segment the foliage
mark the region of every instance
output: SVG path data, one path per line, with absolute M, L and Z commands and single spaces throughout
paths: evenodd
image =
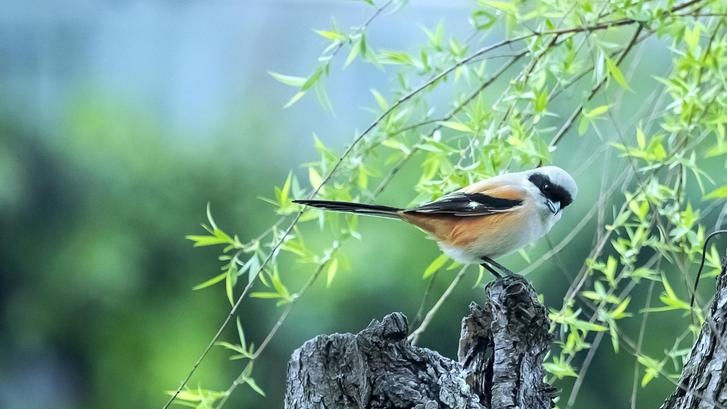
M 340 154 L 313 136 L 319 159 L 306 164 L 305 176 L 291 172 L 267 200 L 281 218 L 259 237 L 245 241 L 219 228 L 209 212 L 204 234 L 188 236 L 195 246 L 220 246 L 221 271 L 197 286 L 197 290 L 224 282 L 232 312 L 210 344 L 225 348 L 247 364 L 225 392 L 184 389 L 175 399 L 196 408 L 221 407 L 240 384 L 260 393 L 251 370 L 296 303 L 301 301 L 309 287 L 324 274 L 330 287 L 339 273 L 351 269 L 341 245 L 349 240 L 363 240 L 357 216 L 333 214 L 299 208 L 291 199 L 308 197 L 373 202 L 396 181 L 403 166 L 418 167 L 420 176 L 413 187 L 403 184 L 396 187 L 414 203 L 435 199 L 446 192 L 506 170 L 525 169 L 552 162 L 559 149 L 581 147 L 580 167 L 573 172 L 582 186 L 591 185 L 577 201 L 585 212 L 576 229 L 592 228 L 595 240 L 587 255 L 568 264 L 582 266 L 559 305 L 550 300 L 550 316 L 559 346 L 545 365 L 559 385 L 572 391 L 561 407 L 573 406 L 592 356 L 599 350 L 604 334 L 608 334 L 613 351 L 630 354 L 640 379 L 632 394 L 661 375 L 673 381 L 697 329 L 684 318 L 692 313 L 703 319 L 701 310 L 691 311 L 687 296 L 674 285 L 685 280 L 699 256 L 709 217 L 727 195 L 724 179 L 704 171 L 706 163 L 724 162 L 727 151 L 724 128 L 727 121 L 727 32 L 724 2 L 718 0 L 609 2 L 549 0 L 533 2 L 478 0 L 472 7 L 469 36 L 449 35 L 444 23 L 423 29 L 422 44 L 415 50 L 380 49 L 366 38 L 370 23 L 403 6 L 403 1 L 369 2 L 371 18 L 347 31 L 335 25 L 315 32 L 329 43 L 312 73 L 305 78 L 271 71 L 272 78 L 295 90 L 286 107 L 293 106 L 313 89 L 323 107 L 334 110 L 324 88 L 341 52 L 347 52 L 342 68 L 354 63 L 378 66 L 393 78 L 390 90 L 371 90 L 374 119 Z M 219 342 L 219 337 L 246 297 L 271 299 L 271 308 L 280 308 L 280 318 L 257 346 L 246 341 L 242 330 L 247 316 L 238 321 L 239 343 Z M 617 120 L 640 84 L 634 81 L 644 42 L 658 45 L 671 55 L 671 66 L 666 70 L 640 75 L 654 91 L 623 121 Z M 665 351 L 643 351 L 648 315 L 653 313 L 672 314 L 681 324 L 674 332 L 673 347 Z M 293 262 L 311 266 L 307 280 L 295 289 L 286 273 Z M 423 272 L 424 279 L 435 279 L 439 270 L 458 267 L 440 255 Z M 462 276 L 457 276 L 421 324 L 425 326 Z M 713 275 L 719 268 L 718 249 L 710 248 L 707 261 Z M 530 272 L 556 254 L 553 250 L 529 266 Z M 597 160 L 604 163 L 600 186 L 595 179 Z M 631 295 L 649 289 L 645 302 Z M 675 362 L 674 372 L 665 373 L 666 362 Z M 331 240 L 328 245 L 319 245 L 321 235 Z M 610 164 L 618 171 L 608 175 Z

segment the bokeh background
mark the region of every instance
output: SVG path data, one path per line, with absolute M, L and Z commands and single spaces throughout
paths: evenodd
M 362 2 L 336 0 L 150 1 L 114 0 L 29 1 L 4 3 L 0 21 L 0 408 L 159 408 L 166 398 L 164 392 L 176 387 L 230 308 L 222 286 L 192 292 L 192 287 L 218 272 L 217 249 L 194 249 L 183 236 L 199 232 L 208 201 L 220 226 L 243 237 L 255 237 L 276 219 L 272 208 L 258 197 L 272 196 L 273 186 L 281 184 L 290 169 L 302 173 L 299 164 L 317 158 L 310 135 L 314 132 L 338 151 L 373 118 L 370 88 L 385 89 L 394 81 L 393 71 L 355 63 L 343 70 L 339 63 L 327 86 L 336 114 L 325 112 L 311 96 L 283 111 L 292 90 L 269 77 L 267 70 L 306 76 L 326 42 L 311 30 L 330 27 L 332 16 L 342 28 L 361 23 L 372 11 Z M 254 369 L 256 378 L 269 397 L 262 399 L 243 386 L 227 407 L 282 407 L 286 361 L 293 349 L 319 333 L 356 331 L 390 311 L 402 311 L 413 317 L 425 286 L 420 273 L 437 254 L 435 246 L 410 227 L 373 220 L 360 221 L 365 240 L 345 246 L 352 261 L 351 271 L 340 272 L 329 290 L 321 280 L 300 304 Z M 425 39 L 420 27 L 444 21 L 448 33 L 462 37 L 468 33 L 469 1 L 423 0 L 372 23 L 369 43 L 391 49 L 410 49 Z M 625 407 L 629 396 L 614 396 L 611 389 L 630 390 L 634 358 L 603 347 L 590 373 L 576 407 L 599 408 Z M 472 276 L 455 293 L 420 343 L 453 357 L 456 353 L 459 320 L 471 300 L 481 298 Z M 213 350 L 190 385 L 224 390 L 241 369 L 224 350 Z M 240 315 L 250 339 L 262 338 L 278 314 L 268 302 L 254 300 L 243 305 Z M 559 306 L 568 284 L 551 264 L 531 276 L 547 300 Z M 593 235 L 587 231 L 561 253 L 558 263 L 576 272 Z M 585 199 L 553 230 L 551 241 L 558 242 L 590 207 Z M 669 61 L 661 43 L 647 45 L 643 65 L 664 68 Z M 654 407 L 673 386 L 658 379 L 640 397 Z M 585 198 L 595 194 L 602 167 L 578 176 Z M 656 320 L 649 335 L 655 339 L 670 337 L 669 326 Z M 415 194 L 402 188 L 384 197 L 405 205 Z M 567 151 L 555 154 L 561 165 L 572 170 L 579 163 Z M 629 98 L 635 106 L 648 94 L 650 85 L 644 82 Z M 449 271 L 434 286 L 440 292 L 455 272 Z M 533 259 L 548 248 L 542 242 L 531 250 Z M 520 267 L 525 262 L 515 254 L 505 261 Z M 417 168 L 406 169 L 403 181 L 416 174 Z M 303 266 L 289 274 L 305 273 Z

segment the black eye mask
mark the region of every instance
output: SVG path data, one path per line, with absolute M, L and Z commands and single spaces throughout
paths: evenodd
M 572 197 L 568 191 L 559 185 L 551 183 L 549 177 L 540 173 L 534 173 L 527 179 L 537 187 L 546 198 L 554 202 L 559 202 L 561 210 L 572 203 Z

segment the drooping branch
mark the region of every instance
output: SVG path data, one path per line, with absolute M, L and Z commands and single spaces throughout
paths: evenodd
M 549 409 L 553 407 L 554 389 L 544 382 L 543 358 L 549 348 L 548 321 L 544 307 L 538 301 L 532 287 L 521 277 L 508 277 L 491 283 L 486 289 L 486 303 L 482 306 L 472 304 L 468 315 L 463 319 L 458 362 L 429 349 L 412 346 L 407 340 L 409 330 L 405 315 L 398 313 L 387 315 L 381 322 L 375 321 L 358 334 L 336 334 L 319 336 L 307 342 L 294 352 L 289 363 L 285 408 L 290 409 L 334 408 L 514 408 Z
M 709 309 L 709 313 L 703 324 L 698 338 L 691 351 L 690 356 L 684 367 L 676 391 L 662 404 L 661 409 L 694 409 L 723 408 L 727 407 L 727 352 L 727 259 L 725 259 L 720 275 L 717 281 L 717 291 Z

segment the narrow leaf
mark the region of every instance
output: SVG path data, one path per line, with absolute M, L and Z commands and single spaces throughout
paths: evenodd
M 721 187 L 714 190 L 705 196 L 704 199 L 712 199 L 723 198 L 727 198 L 727 185 Z
M 472 133 L 474 132 L 472 128 L 471 128 L 467 125 L 463 123 L 454 121 L 442 121 L 438 123 L 445 127 L 462 132 L 468 133 Z
M 339 263 L 337 258 L 333 258 L 331 262 L 329 264 L 327 270 L 327 281 L 326 286 L 329 288 L 335 276 L 338 269 Z
M 425 279 L 431 276 L 439 270 L 446 262 L 448 258 L 445 254 L 441 254 L 441 255 L 431 262 L 429 266 L 426 269 L 423 274 L 423 278 Z
M 193 290 L 198 290 L 209 287 L 215 284 L 220 282 L 226 278 L 227 273 L 224 272 L 203 282 L 193 287 Z
M 304 77 L 286 75 L 272 71 L 268 71 L 269 74 L 278 81 L 286 85 L 294 87 L 299 88 L 306 82 L 306 78 Z
M 606 57 L 606 61 L 607 69 L 610 74 L 615 81 L 623 88 L 627 90 L 631 90 L 629 85 L 615 61 L 610 58 Z

